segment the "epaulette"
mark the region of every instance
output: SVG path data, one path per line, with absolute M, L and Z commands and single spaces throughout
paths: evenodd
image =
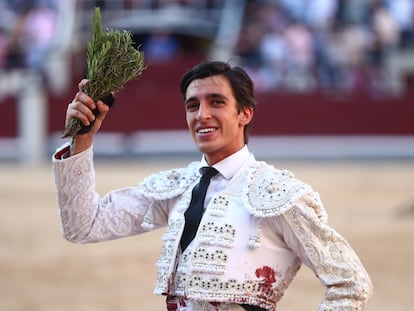
M 198 171 L 199 164 L 198 162 L 194 162 L 185 168 L 178 168 L 160 172 L 156 174 L 153 174 L 145 178 L 141 183 L 138 190 L 144 195 L 153 199 L 163 200 L 175 197 L 185 192 L 188 188 L 200 175 Z
M 294 174 L 287 170 L 279 170 L 268 164 L 263 162 L 259 165 L 258 165 L 250 177 L 250 182 L 248 192 L 248 196 L 249 204 L 248 208 L 250 213 L 257 217 L 263 217 L 276 216 L 282 214 L 291 207 L 293 203 L 311 190 L 310 186 L 298 180 L 294 176 Z

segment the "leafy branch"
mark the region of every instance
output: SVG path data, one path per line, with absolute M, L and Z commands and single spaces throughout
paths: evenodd
M 95 8 L 95 16 L 92 16 L 92 22 L 93 28 L 91 40 L 87 43 L 87 79 L 89 80 L 83 90 L 88 95 L 96 101 L 101 100 L 110 106 L 113 104 L 113 95 L 121 89 L 126 82 L 138 78 L 142 73 L 145 68 L 143 52 L 139 51 L 139 47 L 135 49 L 131 33 L 125 30 L 108 29 L 103 32 L 100 8 Z M 88 132 L 92 125 L 85 127 L 79 119 L 73 118 L 68 123 L 62 137 L 75 137 L 76 135 Z M 99 113 L 96 109 L 93 114 L 97 115 Z

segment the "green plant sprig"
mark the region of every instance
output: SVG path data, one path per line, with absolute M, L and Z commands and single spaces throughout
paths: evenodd
M 87 72 L 86 77 L 88 81 L 83 91 L 96 101 L 113 95 L 123 88 L 124 84 L 131 80 L 138 78 L 142 73 L 145 68 L 143 52 L 139 51 L 139 47 L 135 49 L 131 33 L 125 30 L 107 29 L 103 32 L 100 8 L 95 8 L 95 16 L 92 16 L 92 22 L 93 28 L 91 40 L 87 43 Z M 80 133 L 84 126 L 79 119 L 75 118 L 69 121 L 62 137 L 74 137 Z

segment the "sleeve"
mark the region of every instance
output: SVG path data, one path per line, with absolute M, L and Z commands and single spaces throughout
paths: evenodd
M 143 225 L 146 221 L 146 216 L 151 209 L 151 222 L 154 229 L 165 225 L 167 221 L 168 205 L 166 201 L 151 200 L 140 192 L 138 187 L 133 187 L 115 190 L 108 193 L 104 197 L 100 197 L 95 188 L 95 173 L 93 163 L 93 153 L 92 147 L 82 153 L 66 158 L 60 157 L 64 148 L 54 154 L 52 160 L 55 182 L 56 196 L 61 222 L 63 236 L 68 240 L 75 243 L 89 243 L 114 239 L 149 231 L 148 226 Z
M 364 310 L 369 298 L 372 294 L 373 288 L 371 281 L 359 258 L 346 240 L 332 228 L 327 225 L 325 217 L 321 217 L 317 210 L 324 210 L 316 193 L 312 196 L 315 198 L 310 204 L 309 194 L 303 199 L 298 201 L 288 210 L 280 216 L 282 231 L 283 236 L 287 245 L 299 256 L 304 264 L 311 268 L 321 282 L 326 288 L 325 296 L 319 307 L 318 311 L 333 311 Z

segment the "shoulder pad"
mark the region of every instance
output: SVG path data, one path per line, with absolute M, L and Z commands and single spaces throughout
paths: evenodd
M 294 174 L 286 170 L 279 170 L 270 165 L 263 162 L 252 174 L 248 192 L 248 198 L 249 202 L 248 206 L 249 212 L 258 217 L 275 216 L 280 215 L 291 207 L 293 203 L 303 195 L 310 190 L 310 187 L 306 184 L 294 178 Z
M 198 169 L 200 163 L 194 162 L 185 168 L 179 168 L 160 172 L 149 176 L 143 180 L 139 187 L 139 191 L 145 196 L 155 199 L 167 199 L 172 198 L 181 194 L 185 192 L 188 188 L 200 175 Z

